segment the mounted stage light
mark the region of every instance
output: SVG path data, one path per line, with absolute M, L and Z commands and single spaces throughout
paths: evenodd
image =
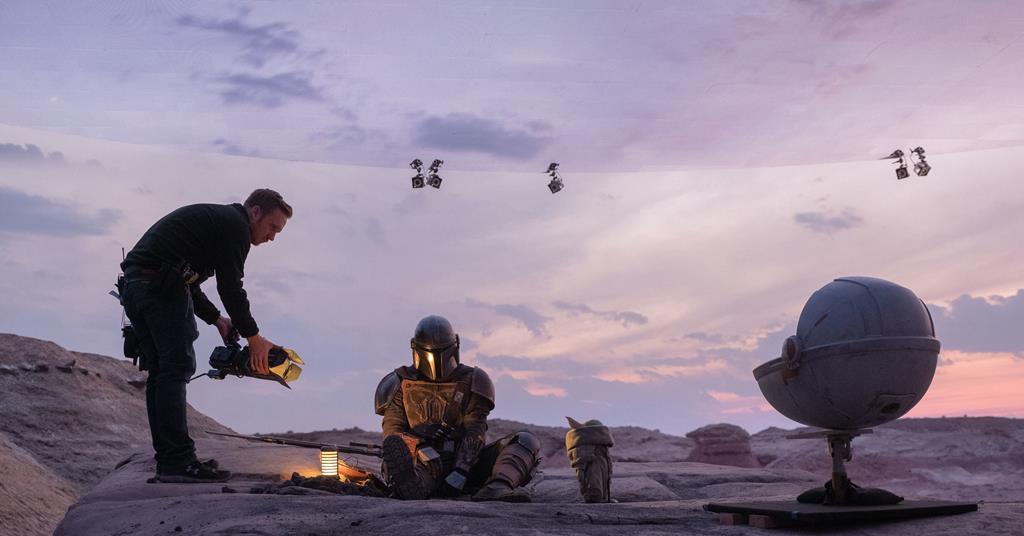
M 556 162 L 551 162 L 546 172 L 551 178 L 548 187 L 552 194 L 554 194 L 560 191 L 564 188 L 564 185 L 557 170 L 560 165 Z
M 917 159 L 914 163 L 914 171 L 917 176 L 927 176 L 931 169 L 931 166 L 927 163 L 924 155 L 926 150 L 919 146 L 912 150 L 911 153 L 917 155 Z M 913 161 L 913 156 L 911 158 Z
M 416 158 L 409 164 L 410 167 L 418 172 L 421 172 L 423 163 L 420 159 Z
M 909 173 L 904 158 L 904 153 L 902 150 L 898 149 L 891 154 L 881 159 L 895 159 L 898 166 L 895 171 L 898 181 L 909 177 Z
M 320 451 L 321 476 L 339 477 L 338 468 L 338 451 L 324 446 Z
M 439 189 L 443 180 L 438 174 L 440 166 L 444 164 L 444 161 L 436 158 L 429 167 L 429 174 L 427 178 L 427 183 L 435 189 Z

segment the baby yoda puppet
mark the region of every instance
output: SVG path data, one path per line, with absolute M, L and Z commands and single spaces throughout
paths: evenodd
M 566 449 L 572 468 L 576 469 L 581 495 L 586 503 L 599 503 L 612 502 L 610 494 L 610 483 L 612 471 L 612 461 L 608 449 L 613 446 L 614 441 L 609 428 L 597 420 L 588 420 L 583 424 L 567 416 L 570 428 L 566 435 Z

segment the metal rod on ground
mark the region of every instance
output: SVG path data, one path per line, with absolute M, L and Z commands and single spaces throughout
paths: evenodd
M 346 445 L 323 444 L 319 443 L 268 436 L 251 436 L 218 432 L 207 430 L 204 431 L 209 434 L 222 436 L 276 444 L 321 449 L 328 448 L 342 453 L 351 454 L 359 454 L 381 458 L 383 455 L 380 445 L 360 443 L 350 443 Z

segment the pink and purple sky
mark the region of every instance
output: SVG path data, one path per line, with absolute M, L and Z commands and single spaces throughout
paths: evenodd
M 869 274 L 910 287 L 930 306 L 944 350 L 932 389 L 911 415 L 1024 415 L 1024 247 L 1024 149 L 1024 6 L 1014 1 L 925 2 L 288 2 L 4 2 L 0 16 L 0 331 L 48 339 L 71 349 L 118 356 L 120 310 L 109 291 L 121 256 L 158 217 L 185 203 L 241 201 L 254 187 L 275 187 L 295 206 L 295 216 L 275 242 L 252 249 L 245 273 L 255 316 L 267 338 L 296 350 L 309 363 L 291 393 L 269 382 L 203 379 L 190 386 L 190 403 L 240 432 L 377 427 L 372 390 L 384 373 L 409 361 L 408 337 L 422 315 L 445 314 L 463 337 L 463 360 L 490 371 L 499 392 L 495 416 L 554 426 L 566 415 L 681 434 L 707 423 L 732 422 L 751 430 L 793 424 L 765 405 L 750 370 L 777 355 L 811 292 L 839 276 Z M 897 182 L 885 154 L 925 146 L 933 173 Z M 411 190 L 407 161 L 444 158 L 442 189 Z M 551 196 L 543 170 L 559 161 L 566 189 Z M 200 371 L 218 338 L 206 327 L 196 345 Z

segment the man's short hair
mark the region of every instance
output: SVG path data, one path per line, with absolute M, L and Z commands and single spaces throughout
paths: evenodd
M 255 206 L 260 207 L 262 212 L 267 213 L 275 209 L 279 209 L 290 219 L 293 214 L 293 209 L 283 198 L 279 193 L 271 189 L 264 188 L 254 190 L 243 204 L 247 209 Z

